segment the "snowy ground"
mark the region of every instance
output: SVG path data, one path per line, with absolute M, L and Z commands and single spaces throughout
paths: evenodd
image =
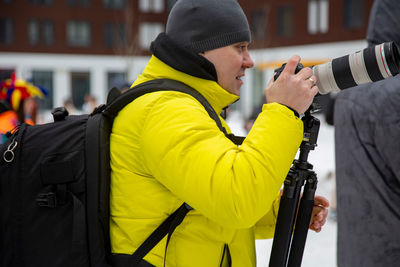
M 333 173 L 335 164 L 334 160 L 334 128 L 326 124 L 322 116 L 316 115 L 316 117 L 320 119 L 321 123 L 316 149 L 310 152 L 308 159 L 309 163 L 313 164 L 316 173 L 318 177 L 318 186 L 316 194 L 321 195 L 329 199 L 332 204 L 334 192 L 335 182 L 333 177 L 329 177 L 329 173 Z M 302 267 L 336 267 L 336 241 L 337 225 L 334 220 L 329 219 L 320 233 L 309 231 L 303 256 Z M 272 244 L 272 240 L 257 240 L 256 244 L 257 252 L 257 267 L 267 267 L 269 263 L 270 252 Z M 242 127 L 243 123 L 239 114 L 233 112 L 228 119 L 228 123 L 234 133 L 240 136 L 244 134 Z

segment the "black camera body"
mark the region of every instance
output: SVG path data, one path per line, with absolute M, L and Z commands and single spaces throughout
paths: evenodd
M 275 74 L 274 75 L 274 81 L 278 78 L 285 67 L 286 65 L 286 63 L 285 63 L 279 68 L 274 70 Z M 295 73 L 297 73 L 302 69 L 305 67 L 300 63 L 296 66 Z

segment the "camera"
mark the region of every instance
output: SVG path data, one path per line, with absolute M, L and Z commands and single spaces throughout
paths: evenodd
M 338 91 L 366 83 L 375 82 L 398 74 L 400 69 L 400 58 L 398 48 L 394 42 L 388 42 L 369 47 L 357 52 L 342 57 L 336 58 L 324 64 L 312 66 L 313 74 L 318 78 L 316 86 L 318 86 L 320 94 L 326 94 L 330 92 Z M 283 64 L 280 68 L 275 70 L 274 80 L 276 80 L 284 68 L 285 64 Z M 296 68 L 296 73 L 304 67 L 300 64 Z

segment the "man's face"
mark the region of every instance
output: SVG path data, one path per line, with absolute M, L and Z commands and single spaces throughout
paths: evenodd
M 210 62 L 214 64 L 218 77 L 218 84 L 223 88 L 229 92 L 238 96 L 240 96 L 240 88 L 243 83 L 242 78 L 245 74 L 245 69 L 253 67 L 254 63 L 251 58 L 248 51 L 248 42 L 243 42 L 207 51 L 201 54 L 210 61 Z

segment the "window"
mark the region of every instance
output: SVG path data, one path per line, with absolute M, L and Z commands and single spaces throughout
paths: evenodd
M 29 0 L 30 3 L 40 5 L 51 5 L 53 1 L 54 0 Z
M 119 89 L 120 89 L 127 83 L 126 80 L 126 73 L 124 72 L 108 72 L 107 75 L 107 88 L 110 89 L 114 87 L 116 87 Z
M 308 32 L 311 34 L 326 33 L 328 32 L 329 24 L 329 0 L 310 0 L 308 3 Z
M 54 42 L 54 26 L 52 21 L 47 20 L 42 23 L 42 33 L 43 43 L 47 45 L 52 45 Z
M 31 19 L 28 24 L 28 39 L 30 44 L 33 45 L 37 45 L 41 43 L 48 45 L 52 45 L 54 41 L 54 35 L 53 22 L 51 21 L 43 21 L 41 24 L 38 20 L 34 19 Z
M 10 79 L 13 72 L 15 72 L 15 69 L 0 69 L 0 81 L 7 80 L 5 79 Z
M 364 0 L 344 0 L 344 26 L 349 29 L 353 29 L 362 28 L 364 24 L 364 13 L 365 7 Z
M 289 37 L 294 35 L 294 8 L 291 6 L 281 6 L 278 10 L 278 35 L 284 37 Z
M 253 68 L 252 71 L 253 78 L 252 81 L 252 106 L 253 108 L 257 108 L 264 103 L 265 99 L 265 94 L 264 89 L 266 85 L 266 81 L 268 81 L 267 76 L 266 78 L 265 72 L 256 68 Z
M 157 36 L 157 35 L 163 31 L 163 24 L 159 23 L 141 23 L 139 27 L 139 39 L 140 47 L 143 49 L 149 49 L 151 43 Z
M 9 18 L 0 18 L 0 44 L 12 44 L 14 40 L 14 31 L 13 26 L 14 28 L 13 21 L 13 20 Z
M 28 34 L 29 44 L 33 45 L 37 45 L 39 42 L 39 24 L 37 20 L 35 19 L 33 19 L 29 21 L 28 26 Z
M 164 11 L 164 1 L 162 0 L 139 0 L 139 9 L 141 12 L 150 13 L 148 12 L 160 13 Z M 171 3 L 167 3 L 170 5 L 171 5 Z M 173 3 L 172 4 L 173 6 Z
M 88 22 L 82 21 L 69 21 L 67 24 L 67 41 L 69 45 L 74 46 L 88 47 L 91 43 L 91 30 L 90 25 Z
M 125 8 L 126 3 L 125 0 L 103 0 L 103 3 L 104 7 L 112 9 L 121 9 Z
M 72 87 L 71 92 L 73 105 L 78 109 L 81 109 L 84 102 L 84 96 L 90 92 L 90 76 L 89 72 L 72 72 L 71 75 L 71 85 Z
M 266 37 L 267 26 L 267 22 L 264 10 L 257 10 L 251 12 L 251 28 L 253 35 L 253 37 L 257 40 L 264 40 Z
M 68 0 L 68 5 L 71 6 L 89 7 L 90 5 L 90 0 Z
M 114 37 L 114 28 L 112 23 L 105 23 L 104 28 L 104 41 L 106 46 L 109 47 L 113 47 Z
M 106 46 L 109 47 L 124 47 L 126 44 L 126 28 L 124 23 L 114 23 L 106 22 L 104 26 L 104 41 Z
M 53 72 L 51 71 L 34 71 L 36 70 L 32 71 L 32 83 L 38 86 L 42 87 L 46 90 L 47 94 L 44 99 L 38 99 L 39 109 L 43 110 L 44 109 L 52 109 L 53 107 Z

